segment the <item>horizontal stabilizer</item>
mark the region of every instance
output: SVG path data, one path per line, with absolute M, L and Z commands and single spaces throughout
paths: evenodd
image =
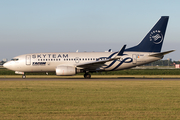
M 176 50 L 172 50 L 168 51 L 159 53 L 152 54 L 148 56 L 151 56 L 155 57 L 164 56 L 166 54 L 170 53 L 175 51 Z

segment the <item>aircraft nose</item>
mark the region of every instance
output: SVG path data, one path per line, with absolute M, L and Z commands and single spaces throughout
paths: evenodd
M 10 63 L 8 62 L 7 62 L 3 64 L 3 67 L 8 68 L 10 67 Z

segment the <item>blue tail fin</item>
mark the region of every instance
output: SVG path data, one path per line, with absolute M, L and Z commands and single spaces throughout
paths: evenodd
M 140 43 L 136 46 L 126 49 L 125 51 L 129 51 L 144 52 L 160 52 L 162 47 L 163 42 L 165 35 L 165 33 L 169 17 L 170 16 L 162 16 L 160 19 L 150 31 Z

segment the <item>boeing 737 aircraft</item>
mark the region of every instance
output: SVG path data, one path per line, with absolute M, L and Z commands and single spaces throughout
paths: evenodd
M 55 71 L 58 76 L 76 75 L 76 73 L 84 72 L 84 78 L 91 78 L 91 75 L 89 73 L 93 72 L 102 71 L 109 71 L 120 70 L 134 67 L 146 64 L 155 61 L 162 59 L 164 55 L 174 51 L 174 50 L 167 51 L 165 52 L 161 52 L 162 45 L 164 40 L 165 34 L 166 29 L 169 17 L 167 16 L 162 16 L 152 29 L 149 32 L 141 42 L 137 45 L 133 47 L 129 48 L 126 49 L 126 45 L 123 46 L 120 51 L 116 52 L 108 51 L 110 52 L 86 52 L 64 53 L 38 53 L 21 55 L 13 58 L 12 60 L 4 64 L 4 67 L 11 70 L 15 71 L 15 73 L 20 74 L 22 74 L 22 78 L 26 78 L 25 73 L 30 72 L 50 72 Z

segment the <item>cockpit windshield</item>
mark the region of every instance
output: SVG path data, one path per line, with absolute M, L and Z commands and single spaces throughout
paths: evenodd
M 20 59 L 16 58 L 12 58 L 14 59 L 11 59 L 11 61 L 18 61 Z

